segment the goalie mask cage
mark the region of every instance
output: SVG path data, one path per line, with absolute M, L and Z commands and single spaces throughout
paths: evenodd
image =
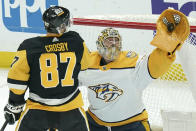
M 107 27 L 113 27 L 119 30 L 122 38 L 122 50 L 129 50 L 134 51 L 141 55 L 151 52 L 155 47 L 151 46 L 150 42 L 153 38 L 155 32 L 156 26 L 156 20 L 158 19 L 158 15 L 123 15 L 125 16 L 112 15 L 108 16 L 104 15 L 105 16 L 89 16 L 87 17 L 73 18 L 74 27 L 73 25 L 70 30 L 74 30 L 80 33 L 80 34 L 84 39 L 88 48 L 92 51 L 96 51 L 96 41 L 100 32 Z M 167 73 L 166 73 L 160 78 L 155 80 L 144 90 L 143 95 L 143 101 L 145 105 L 149 115 L 149 120 L 152 126 L 162 127 L 163 125 L 161 114 L 161 110 L 169 110 L 187 112 L 196 112 L 196 105 L 194 99 L 190 90 L 190 85 L 184 72 L 181 65 L 177 54 L 177 58 Z M 189 37 L 184 44 L 191 44 L 196 45 L 196 39 L 195 41 L 196 34 L 193 33 L 196 32 L 196 20 L 192 18 L 188 18 L 191 26 L 191 33 Z M 87 92 L 85 88 L 81 88 L 85 102 L 85 110 L 88 107 Z

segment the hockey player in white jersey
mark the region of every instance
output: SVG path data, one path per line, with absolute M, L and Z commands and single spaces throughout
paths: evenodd
M 90 128 L 93 131 L 151 131 L 148 119 L 148 114 L 142 102 L 142 92 L 152 80 L 162 76 L 169 68 L 175 59 L 175 51 L 181 47 L 181 45 L 187 37 L 190 31 L 188 22 L 186 16 L 180 12 L 172 9 L 166 9 L 160 16 L 157 22 L 157 34 L 150 43 L 157 47 L 151 54 L 141 57 L 133 51 L 121 51 L 122 43 L 121 37 L 117 30 L 113 28 L 105 28 L 98 37 L 97 43 L 97 52 L 91 52 L 91 63 L 90 68 L 79 73 L 79 80 L 81 84 L 87 86 L 88 90 L 89 108 L 87 112 Z

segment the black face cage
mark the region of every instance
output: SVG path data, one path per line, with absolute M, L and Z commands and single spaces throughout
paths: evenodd
M 51 7 L 45 11 L 42 18 L 43 18 L 45 28 L 48 33 L 55 33 L 59 34 L 59 30 L 64 29 L 68 26 L 70 25 L 70 13 L 68 9 L 58 6 L 53 6 L 55 7 Z M 59 13 L 55 10 L 58 10 L 63 11 L 58 14 Z

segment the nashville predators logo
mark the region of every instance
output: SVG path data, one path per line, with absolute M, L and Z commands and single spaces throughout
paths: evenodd
M 96 95 L 96 99 L 97 98 L 104 100 L 105 102 L 109 102 L 114 100 L 119 96 L 123 94 L 123 90 L 119 89 L 115 86 L 111 84 L 107 83 L 108 84 L 102 84 L 94 86 L 90 86 L 87 88 L 93 89 L 91 90 L 95 91 Z

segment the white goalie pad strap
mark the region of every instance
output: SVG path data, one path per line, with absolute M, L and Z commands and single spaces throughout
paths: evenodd
M 52 105 L 50 106 L 54 105 L 52 106 L 57 105 L 59 105 L 64 103 L 68 101 L 79 89 L 76 89 L 74 92 L 65 98 L 59 99 L 46 99 L 41 97 L 36 94 L 32 93 L 29 93 L 29 98 L 36 101 L 47 105 Z
M 27 89 L 27 85 L 23 85 L 13 84 L 8 83 L 8 85 L 9 89 L 13 89 L 22 90 L 26 90 Z

